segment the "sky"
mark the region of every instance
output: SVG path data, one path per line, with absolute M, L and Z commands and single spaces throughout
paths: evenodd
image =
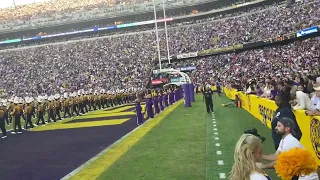
M 15 0 L 16 5 L 22 5 L 37 2 L 48 1 L 46 0 Z M 0 8 L 4 8 L 13 7 L 13 0 L 0 0 L 1 1 L 0 6 Z

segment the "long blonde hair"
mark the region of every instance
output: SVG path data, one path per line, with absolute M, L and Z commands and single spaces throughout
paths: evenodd
M 234 162 L 229 178 L 231 180 L 250 180 L 250 174 L 255 171 L 260 172 L 261 170 L 256 166 L 255 161 L 254 153 L 262 143 L 260 139 L 257 137 L 253 135 L 249 134 L 245 134 L 241 136 L 236 145 L 234 155 Z

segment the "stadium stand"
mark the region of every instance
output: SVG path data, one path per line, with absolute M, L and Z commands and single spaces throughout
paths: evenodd
M 46 25 L 55 24 L 70 23 L 74 21 L 95 20 L 95 19 L 104 18 L 108 16 L 120 16 L 124 14 L 133 14 L 141 12 L 153 11 L 153 2 L 151 1 L 140 0 L 130 1 L 122 1 L 100 0 L 96 1 L 92 0 L 75 1 L 57 0 L 49 0 L 42 2 L 23 5 L 18 5 L 12 4 L 12 8 L 1 9 L 0 14 L 1 14 L 0 19 L 1 24 L 0 29 L 5 30 L 16 30 L 31 27 L 38 27 Z M 164 2 L 168 8 L 174 8 L 186 6 L 194 4 L 201 4 L 206 1 L 190 0 L 188 1 L 166 1 Z M 233 3 L 234 4 L 240 3 L 243 1 L 233 0 L 229 0 L 227 1 L 221 1 L 215 5 L 218 7 Z M 155 1 L 156 5 L 161 8 L 162 1 Z
M 75 42 L 62 43 L 57 45 L 46 45 L 20 49 L 15 49 L 8 51 L 2 51 L 0 54 L 2 67 L 1 72 L 6 76 L 6 80 L 0 85 L 9 93 L 12 94 L 35 93 L 51 93 L 59 91 L 59 87 L 64 83 L 68 84 L 72 87 L 77 87 L 83 84 L 90 86 L 101 83 L 106 88 L 112 88 L 108 83 L 112 83 L 115 89 L 124 87 L 129 84 L 140 87 L 144 85 L 142 82 L 146 82 L 151 71 L 151 65 L 157 57 L 155 49 L 156 43 L 153 31 L 145 31 L 129 34 L 119 35 Z M 185 25 L 172 28 L 168 30 L 169 36 L 170 53 L 177 54 L 227 46 L 240 43 L 252 42 L 272 37 L 281 34 L 297 31 L 304 28 L 319 24 L 319 2 L 315 1 L 300 5 L 300 4 L 288 8 L 280 7 L 272 7 L 261 12 L 245 14 L 244 15 L 210 22 Z M 163 56 L 166 56 L 165 36 L 163 31 L 160 31 L 160 44 Z M 128 67 L 129 61 L 138 62 Z M 275 14 L 271 18 L 267 14 Z M 128 78 L 132 79 L 129 81 L 123 81 Z M 16 61 L 15 65 L 10 62 Z M 82 72 L 78 78 L 79 72 Z M 299 12 L 299 16 L 295 15 Z M 16 79 L 15 83 L 12 82 Z

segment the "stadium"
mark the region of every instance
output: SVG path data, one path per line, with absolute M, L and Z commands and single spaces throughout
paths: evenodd
M 317 180 L 320 174 L 320 0 L 152 0 L 117 0 L 1 0 L 0 7 L 0 129 L 0 146 L 1 152 L 0 179 L 17 180 L 92 180 L 96 179 L 107 180 L 217 180 L 221 179 L 240 180 L 300 179 Z

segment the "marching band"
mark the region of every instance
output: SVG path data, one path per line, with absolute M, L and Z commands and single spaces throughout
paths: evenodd
M 7 138 L 6 125 L 12 125 L 12 134 L 18 134 L 22 133 L 22 129 L 28 129 L 40 125 L 44 125 L 51 122 L 55 122 L 64 119 L 86 114 L 90 111 L 111 107 L 134 102 L 137 93 L 141 93 L 141 90 L 122 90 L 115 92 L 106 91 L 103 89 L 99 91 L 88 91 L 80 90 L 76 92 L 51 95 L 40 95 L 36 98 L 27 96 L 25 98 L 14 96 L 8 99 L 0 99 L 0 128 L 2 132 L 2 138 Z M 25 120 L 24 127 L 21 127 L 21 119 Z M 33 125 L 32 119 L 37 118 Z
M 183 92 L 181 88 L 174 88 L 176 89 L 156 91 L 154 90 L 147 93 L 141 89 L 129 90 L 124 90 L 113 92 L 107 92 L 103 89 L 100 91 L 88 91 L 80 90 L 76 92 L 50 95 L 51 96 L 41 95 L 35 98 L 27 96 L 23 98 L 15 96 L 13 96 L 9 99 L 0 99 L 0 128 L 2 132 L 2 139 L 7 137 L 6 125 L 12 125 L 12 130 L 11 134 L 21 134 L 23 129 L 25 130 L 33 128 L 40 125 L 44 126 L 49 123 L 63 120 L 65 118 L 71 118 L 89 113 L 87 112 L 130 103 L 136 103 L 137 124 L 140 125 L 144 122 L 144 117 L 142 113 L 141 101 L 146 101 L 146 109 L 145 114 L 147 119 L 152 118 L 157 114 L 164 110 L 168 106 L 181 99 Z M 25 120 L 24 127 L 22 127 L 21 119 Z

